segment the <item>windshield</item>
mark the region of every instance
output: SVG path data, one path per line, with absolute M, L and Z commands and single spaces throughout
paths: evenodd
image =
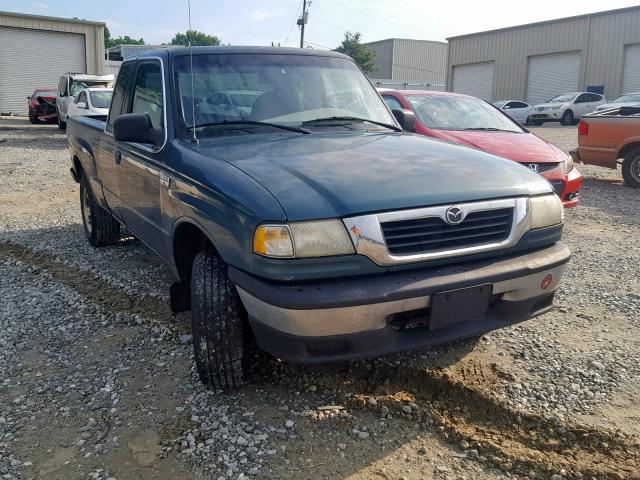
M 189 56 L 178 57 L 173 63 L 173 73 L 176 89 L 176 101 L 184 135 L 188 135 L 187 129 L 192 125 L 201 126 L 197 128 L 198 136 L 220 134 L 220 130 L 210 126 L 217 123 L 247 121 L 299 127 L 305 122 L 332 117 L 355 117 L 395 125 L 395 121 L 373 87 L 352 61 L 340 58 L 308 55 L 254 54 L 208 54 L 193 56 L 193 88 Z M 257 124 L 243 128 L 226 126 L 230 132 L 260 128 Z M 360 123 L 368 128 L 384 128 L 368 123 Z M 322 128 L 331 128 L 331 124 L 322 124 Z
M 632 94 L 625 94 L 617 98 L 610 103 L 640 103 L 640 93 L 636 94 Z
M 436 95 L 404 95 L 422 123 L 429 128 L 448 130 L 497 130 L 522 133 L 522 129 L 515 124 L 503 114 L 484 101 L 473 97 Z
M 563 103 L 570 102 L 575 98 L 577 94 L 575 93 L 569 93 L 565 94 L 562 94 L 554 97 L 549 100 L 548 103 Z
M 70 88 L 71 96 L 74 96 L 82 90 L 86 88 L 93 87 L 101 87 L 105 88 L 109 86 L 107 82 L 81 81 L 79 80 L 73 80 Z
M 95 108 L 109 108 L 111 101 L 112 95 L 112 91 L 90 91 L 91 103 Z

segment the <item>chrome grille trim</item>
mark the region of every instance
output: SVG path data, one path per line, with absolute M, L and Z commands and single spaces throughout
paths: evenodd
M 345 218 L 343 221 L 359 254 L 367 256 L 377 264 L 383 266 L 455 257 L 509 248 L 517 243 L 520 239 L 529 229 L 528 198 L 511 198 L 505 199 L 448 205 L 374 214 Z M 387 247 L 381 224 L 389 222 L 437 217 L 446 221 L 445 214 L 449 207 L 458 207 L 462 209 L 465 219 L 470 213 L 511 208 L 513 212 L 513 217 L 510 230 L 507 237 L 500 241 L 428 252 L 402 255 L 391 253 Z

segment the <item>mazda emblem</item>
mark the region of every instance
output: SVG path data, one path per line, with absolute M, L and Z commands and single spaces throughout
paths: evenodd
M 456 225 L 461 223 L 464 219 L 463 210 L 459 207 L 449 207 L 445 213 L 445 219 L 448 224 L 452 225 Z

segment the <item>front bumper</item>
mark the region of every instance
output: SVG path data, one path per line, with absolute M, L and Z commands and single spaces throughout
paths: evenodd
M 573 167 L 570 172 L 561 176 L 552 171 L 548 173 L 543 173 L 542 176 L 546 178 L 552 185 L 556 194 L 561 200 L 565 208 L 573 208 L 578 206 L 579 200 L 578 195 L 582 185 L 583 177 L 577 168 Z
M 400 272 L 370 277 L 308 282 L 297 284 L 267 282 L 230 267 L 230 278 L 237 285 L 240 296 L 247 310 L 257 342 L 262 348 L 274 355 L 291 362 L 317 363 L 388 354 L 414 348 L 439 344 L 471 336 L 524 321 L 547 311 L 551 308 L 555 291 L 570 258 L 570 251 L 562 242 L 543 249 L 507 258 L 477 261 L 456 265 Z M 485 316 L 480 319 L 433 329 L 429 326 L 429 312 L 432 295 L 439 292 L 483 285 L 493 284 L 491 304 Z M 550 273 L 553 281 L 544 289 L 540 288 L 542 281 Z

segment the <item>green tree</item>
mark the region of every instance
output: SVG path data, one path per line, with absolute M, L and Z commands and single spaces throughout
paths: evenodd
M 112 38 L 109 29 L 105 25 L 104 32 L 104 39 L 105 49 L 113 47 L 117 45 L 144 45 L 145 43 L 143 38 L 137 39 L 132 38 L 127 35 L 114 38 Z
M 214 35 L 210 35 L 194 30 L 188 30 L 184 33 L 176 33 L 170 42 L 171 45 L 179 45 L 188 46 L 191 39 L 191 46 L 217 46 L 221 44 L 220 39 Z
M 340 45 L 335 51 L 350 56 L 360 67 L 365 73 L 369 74 L 375 71 L 375 52 L 360 41 L 361 37 L 361 33 L 359 32 L 354 33 L 346 32 L 344 39 Z

